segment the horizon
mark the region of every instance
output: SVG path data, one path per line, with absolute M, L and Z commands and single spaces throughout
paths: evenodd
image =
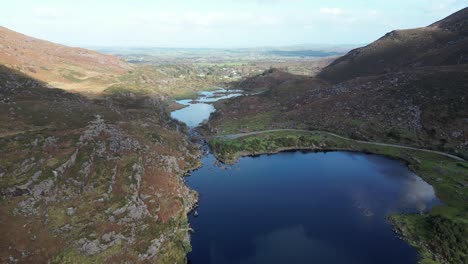
M 108 45 L 98 46 L 100 45 L 94 46 L 95 45 L 87 46 L 80 46 L 88 49 L 168 49 L 191 50 L 243 50 L 270 49 L 274 49 L 289 48 L 287 49 L 295 48 L 303 50 L 308 50 L 316 48 L 330 48 L 334 47 L 339 48 L 349 47 L 362 46 L 370 43 L 339 43 L 335 44 L 319 43 L 297 43 L 299 44 L 285 45 L 269 45 L 257 46 L 235 47 L 205 47 L 189 46 L 185 47 L 165 46 L 112 46 Z
M 141 0 L 130 3 L 123 1 L 105 1 L 95 2 L 87 0 L 74 4 L 56 0 L 50 0 L 37 3 L 31 0 L 21 0 L 5 3 L 0 13 L 0 25 L 29 36 L 71 46 L 108 48 L 109 47 L 128 48 L 132 47 L 167 48 L 182 48 L 231 49 L 311 45 L 358 45 L 372 42 L 391 30 L 412 28 L 426 26 L 447 16 L 465 7 L 464 2 L 459 0 L 427 1 L 375 1 L 371 3 L 365 0 L 360 0 L 351 2 L 340 0 L 331 2 L 320 0 L 313 3 L 303 0 L 274 0 L 236 1 L 230 0 L 197 2 L 176 0 L 171 2 Z

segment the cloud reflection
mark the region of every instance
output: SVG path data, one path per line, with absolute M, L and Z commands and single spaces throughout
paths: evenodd
M 426 205 L 433 205 L 434 203 L 438 203 L 435 193 L 434 188 L 415 174 L 411 174 L 405 182 L 402 191 L 402 195 L 401 199 L 404 207 L 409 208 L 415 208 L 419 211 L 422 212 L 426 210 L 428 206 Z
M 359 155 L 364 158 L 374 166 L 375 170 L 393 182 L 397 182 L 400 187 L 398 190 L 398 204 L 395 205 L 396 208 L 390 208 L 390 212 L 396 209 L 406 209 L 404 210 L 423 212 L 435 205 L 439 203 L 439 202 L 435 194 L 434 188 L 410 170 L 407 166 L 396 160 L 390 160 L 382 156 L 374 155 Z M 373 198 L 368 194 L 373 194 L 371 190 L 361 190 L 353 197 L 358 205 L 367 205 L 378 202 L 378 199 Z M 378 204 L 374 204 L 373 207 L 378 207 Z M 365 208 L 370 208 L 370 206 L 366 206 Z M 357 155 L 352 153 L 349 155 Z
M 274 231 L 265 235 L 256 237 L 253 242 L 254 246 L 254 254 L 249 258 L 242 260 L 227 260 L 220 252 L 216 252 L 214 247 L 212 247 L 211 254 L 211 263 L 227 264 L 234 263 L 246 264 L 273 263 L 286 263 L 290 264 L 309 263 L 357 263 L 349 258 L 346 252 L 322 240 L 312 238 L 308 236 L 303 226 L 299 225 L 294 227 L 287 228 Z

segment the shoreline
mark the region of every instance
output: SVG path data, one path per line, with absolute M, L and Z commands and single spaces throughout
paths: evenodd
M 331 132 L 315 130 L 291 129 L 274 129 L 270 130 L 256 131 L 251 132 L 236 134 L 221 135 L 213 136 L 213 138 L 226 139 L 235 139 L 250 136 L 256 135 L 260 135 L 265 133 L 278 132 L 291 132 L 312 133 L 325 134 L 345 140 L 355 142 L 361 144 L 374 145 L 378 146 L 391 147 L 426 152 L 440 155 L 454 159 L 460 161 L 466 161 L 464 158 L 448 153 L 440 151 L 409 146 L 388 143 L 380 142 L 366 141 L 349 138 Z
M 391 145 L 371 144 L 367 142 L 360 142 L 338 136 L 332 137 L 328 135 L 286 131 L 258 133 L 241 137 L 229 138 L 214 138 L 208 142 L 213 155 L 219 161 L 226 164 L 235 164 L 241 157 L 251 157 L 263 155 L 271 155 L 283 152 L 308 151 L 313 152 L 346 151 L 377 155 L 401 161 L 414 173 L 432 186 L 441 203 L 423 214 L 401 213 L 389 215 L 388 219 L 395 233 L 418 251 L 419 255 L 419 263 L 449 263 L 443 253 L 436 245 L 444 242 L 444 237 L 456 237 L 463 242 L 463 233 L 454 233 L 453 226 L 462 230 L 466 227 L 463 215 L 468 215 L 468 206 L 465 205 L 463 192 L 460 193 L 458 183 L 453 182 L 453 175 L 464 169 L 468 176 L 468 162 L 430 151 L 426 152 L 412 148 L 399 148 Z M 455 246 L 452 254 L 463 255 L 463 246 Z M 434 228 L 442 229 L 445 233 L 440 234 Z M 447 187 L 444 181 L 452 183 Z M 439 171 L 446 171 L 443 176 Z M 433 238 L 436 234 L 439 240 Z M 286 145 L 293 142 L 297 144 Z M 456 198 L 454 193 L 459 194 Z

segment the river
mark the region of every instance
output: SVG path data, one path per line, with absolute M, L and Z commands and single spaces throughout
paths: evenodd
M 194 232 L 191 240 L 193 249 L 188 257 L 191 264 L 272 263 L 370 263 L 407 263 L 415 264 L 418 258 L 416 250 L 397 237 L 387 219 L 388 214 L 404 212 L 423 212 L 438 203 L 433 188 L 412 172 L 402 162 L 375 155 L 346 152 L 306 152 L 296 151 L 242 158 L 234 165 L 221 164 L 209 153 L 202 160 L 203 166 L 187 178 L 188 185 L 200 193 L 199 205 L 196 215 L 190 215 L 189 220 Z M 241 95 L 238 91 L 228 95 L 224 89 L 218 92 L 201 93 L 198 100 L 184 100 L 178 102 L 189 106 L 171 113 L 173 117 L 185 123 L 191 128 L 196 127 L 216 109 L 209 103 L 224 98 Z

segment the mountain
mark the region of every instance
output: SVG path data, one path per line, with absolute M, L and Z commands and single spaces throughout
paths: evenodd
M 91 92 L 99 92 L 117 81 L 116 77 L 128 72 L 132 67 L 128 64 L 114 56 L 108 55 L 93 51 L 80 48 L 74 48 L 27 36 L 0 26 L 0 63 L 9 67 L 20 71 L 36 79 L 44 81 L 54 86 L 69 90 L 73 90 Z
M 356 49 L 337 59 L 324 69 L 316 77 L 298 76 L 279 70 L 269 70 L 257 76 L 233 84 L 234 87 L 250 90 L 262 89 L 267 91 L 258 95 L 239 98 L 217 104 L 218 113 L 213 115 L 208 125 L 211 132 L 218 133 L 225 133 L 276 128 L 295 128 L 330 131 L 358 139 L 396 143 L 441 150 L 468 158 L 468 55 L 468 7 L 426 28 L 394 31 L 365 47 Z
M 323 70 L 319 76 L 332 82 L 339 82 L 361 76 L 375 75 L 398 71 L 404 68 L 415 68 L 425 66 L 436 66 L 464 64 L 468 63 L 468 7 L 457 12 L 442 20 L 425 27 L 413 29 L 392 31 L 376 41 L 364 47 L 355 49 L 344 56 L 336 60 Z

